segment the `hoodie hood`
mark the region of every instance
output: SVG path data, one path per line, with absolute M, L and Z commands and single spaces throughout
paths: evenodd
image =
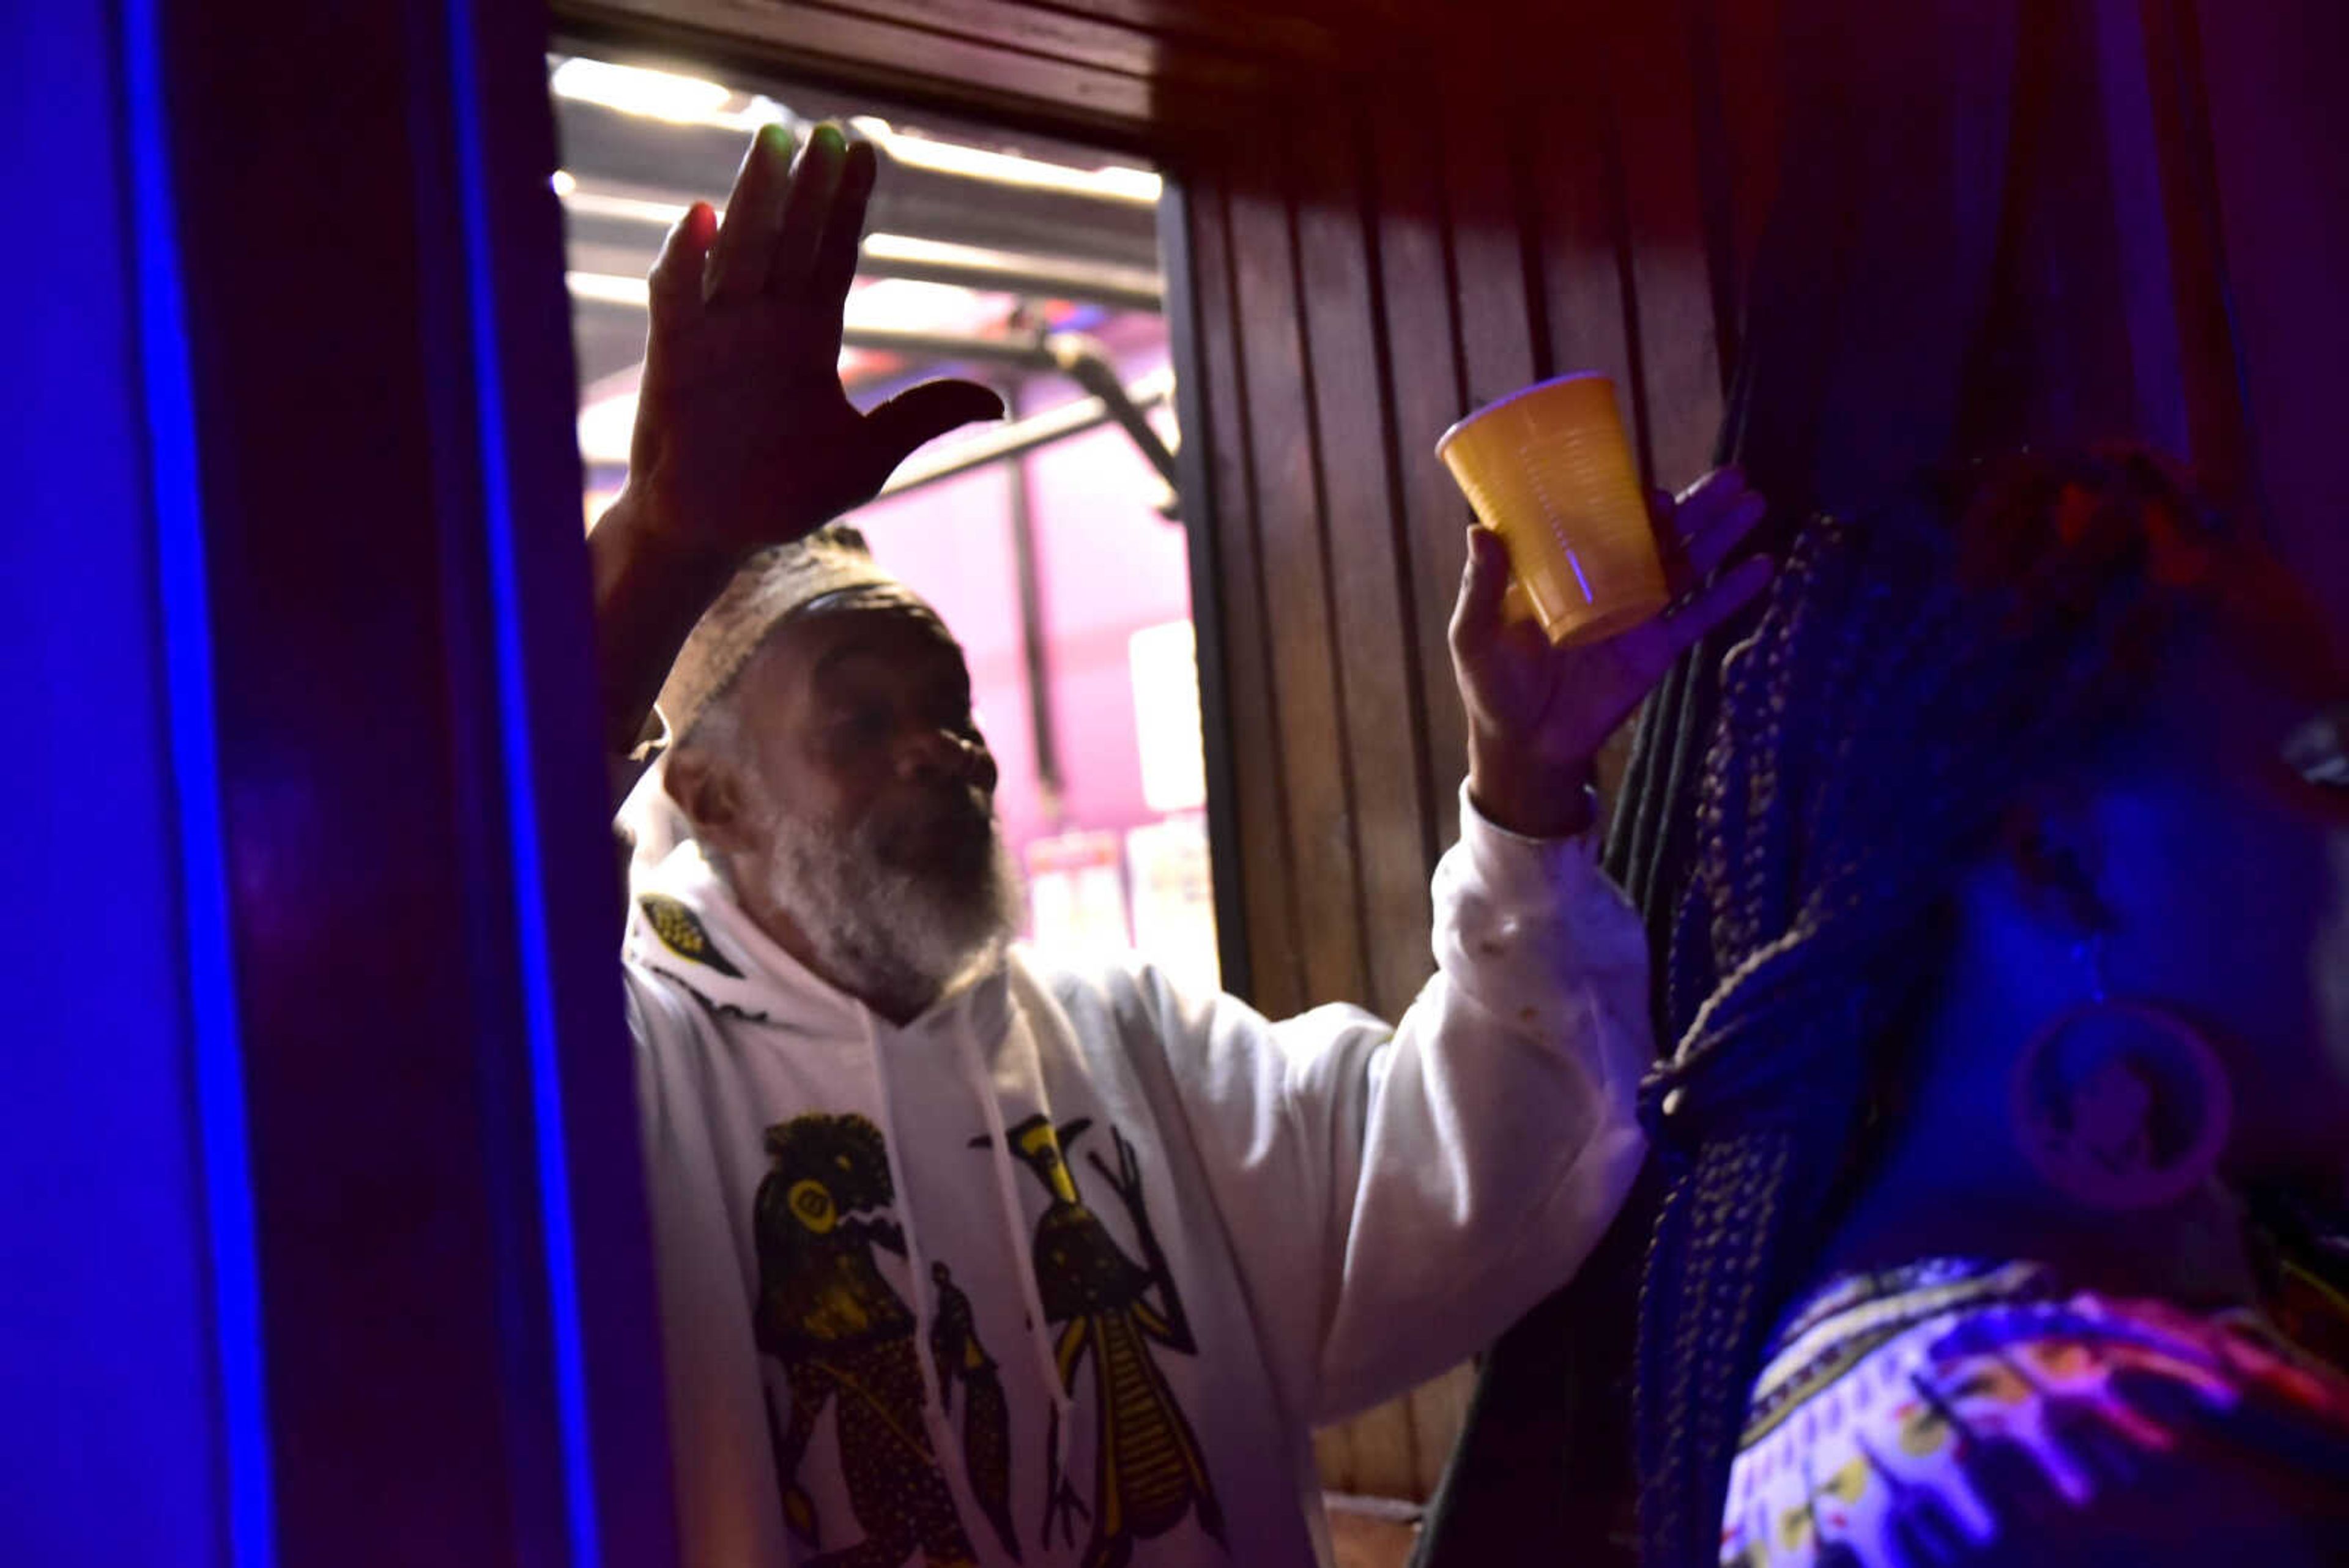
M 631 844 L 625 957 L 679 983 L 720 1012 L 796 1033 L 852 1040 L 893 1028 L 856 998 L 813 971 L 772 940 L 743 909 L 693 835 L 690 823 L 666 790 L 666 754 L 644 772 L 622 807 L 617 825 Z M 1009 1022 L 1006 964 L 999 959 L 976 967 L 905 1028 L 906 1033 L 927 1033 L 958 1022 L 983 1042 L 999 1038 Z

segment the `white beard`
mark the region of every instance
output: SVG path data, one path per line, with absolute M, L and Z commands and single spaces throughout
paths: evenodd
M 988 845 L 975 872 L 910 867 L 895 863 L 886 855 L 878 824 L 869 817 L 846 836 L 799 818 L 784 805 L 771 805 L 772 844 L 765 871 L 768 896 L 791 916 L 830 978 L 858 996 L 892 1012 L 910 1015 L 925 1008 L 965 977 L 997 958 L 1018 929 L 1024 908 L 1019 875 L 996 818 L 987 820 Z

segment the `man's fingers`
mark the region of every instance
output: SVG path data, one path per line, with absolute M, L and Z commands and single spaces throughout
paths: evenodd
M 714 210 L 705 202 L 695 202 L 670 230 L 647 278 L 649 309 L 656 327 L 675 318 L 680 309 L 692 306 L 701 299 L 704 271 L 718 224 Z
M 1669 501 L 1676 536 L 1684 543 L 1703 532 L 1733 510 L 1749 494 L 1740 471 L 1732 466 L 1709 471 Z
M 768 275 L 791 184 L 790 171 L 794 139 L 790 127 L 772 121 L 756 131 L 729 196 L 725 219 L 709 251 L 701 290 L 706 300 L 740 299 L 758 292 Z
M 819 251 L 845 168 L 847 147 L 844 134 L 838 125 L 828 120 L 814 128 L 792 173 L 781 213 L 780 225 L 762 285 L 771 291 L 789 295 L 807 286 L 816 267 Z
M 1464 657 L 1487 647 L 1503 625 L 1503 603 L 1509 583 L 1509 564 L 1506 544 L 1493 529 L 1479 525 L 1467 530 L 1467 558 L 1460 595 L 1450 625 L 1450 640 L 1454 656 Z
M 1673 505 L 1682 518 L 1682 533 L 1692 533 L 1707 522 L 1731 509 L 1749 493 L 1741 469 L 1733 463 L 1707 471 L 1673 498 Z
M 1740 564 L 1704 588 L 1661 623 L 1669 634 L 1669 659 L 1674 659 L 1735 614 L 1756 597 L 1770 581 L 1775 568 L 1766 558 L 1754 557 Z
M 884 402 L 866 414 L 867 427 L 885 464 L 875 480 L 876 488 L 913 452 L 928 441 L 965 424 L 1004 418 L 1005 409 L 1001 397 L 988 388 L 966 380 L 943 379 L 923 383 Z
M 846 150 L 836 194 L 825 219 L 811 280 L 812 303 L 829 313 L 842 310 L 856 273 L 867 206 L 877 172 L 877 158 L 870 142 L 857 141 Z
M 1686 591 L 1698 578 L 1688 562 L 1685 522 L 1676 498 L 1661 487 L 1651 486 L 1644 493 L 1652 542 L 1664 576 L 1668 592 L 1675 597 Z
M 1752 492 L 1741 492 L 1733 506 L 1718 516 L 1702 523 L 1695 531 L 1684 535 L 1684 548 L 1690 568 L 1699 578 L 1714 571 L 1767 514 L 1766 499 Z

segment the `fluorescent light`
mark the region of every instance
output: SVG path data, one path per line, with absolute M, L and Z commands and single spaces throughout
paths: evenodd
M 564 274 L 566 287 L 573 297 L 603 303 L 646 307 L 648 304 L 648 286 L 645 279 L 614 275 L 571 271 Z
M 597 104 L 623 112 L 679 123 L 705 122 L 723 110 L 732 95 L 722 84 L 674 73 L 574 57 L 565 61 L 554 71 L 549 87 L 556 96 Z
M 843 312 L 845 327 L 896 327 L 935 331 L 968 331 L 998 319 L 1010 306 L 1008 296 L 982 295 L 958 285 L 890 278 L 864 283 L 850 294 Z
M 1163 191 L 1162 177 L 1147 170 L 1114 165 L 1087 170 L 898 131 L 876 117 L 857 117 L 850 124 L 895 161 L 914 168 L 939 173 L 957 174 L 1026 187 L 1108 199 L 1154 208 Z
M 562 193 L 567 209 L 582 216 L 635 221 L 666 229 L 682 218 L 688 210 L 687 205 L 580 189 L 574 185 Z
M 582 191 L 575 185 L 564 192 L 564 206 L 585 219 L 626 219 L 634 223 L 649 223 L 664 229 L 687 214 L 682 202 L 650 202 L 639 195 L 610 195 L 603 191 Z
M 583 462 L 592 465 L 625 465 L 628 459 L 637 402 L 636 393 L 630 391 L 592 402 L 579 411 L 574 424 Z

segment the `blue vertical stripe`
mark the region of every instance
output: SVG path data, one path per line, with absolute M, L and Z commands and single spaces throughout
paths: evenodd
M 142 380 L 157 550 L 171 750 L 178 809 L 187 966 L 224 1440 L 230 1559 L 236 1568 L 274 1568 L 274 1513 L 256 1239 L 241 1038 L 230 939 L 203 528 L 162 72 L 159 0 L 123 0 L 120 13 Z
M 508 435 L 495 315 L 494 275 L 485 174 L 486 163 L 471 0 L 449 0 L 450 85 L 468 284 L 484 519 L 488 545 L 502 754 L 548 1288 L 564 1490 L 573 1568 L 599 1568 L 600 1553 L 587 1417 L 576 1265 L 555 1031 L 527 688 L 522 643 L 511 474 L 505 451 Z

